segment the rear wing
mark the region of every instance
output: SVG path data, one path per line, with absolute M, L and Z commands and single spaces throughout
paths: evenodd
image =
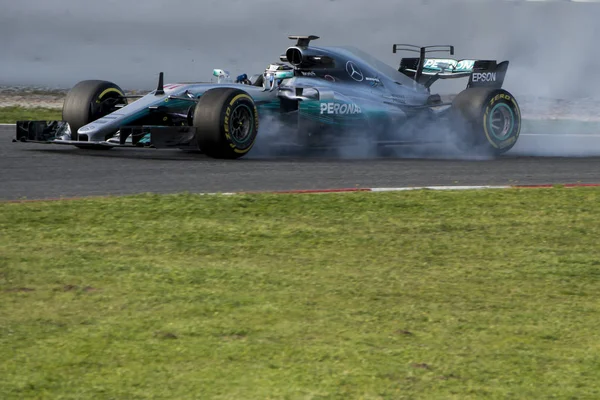
M 402 51 L 411 51 L 420 53 L 420 58 L 401 58 L 400 65 L 398 71 L 408 76 L 428 88 L 439 79 L 452 79 L 469 77 L 469 81 L 466 87 L 482 87 L 501 88 L 509 65 L 509 61 L 504 61 L 499 63 L 495 60 L 485 60 L 463 59 L 462 60 L 438 58 L 426 58 L 426 54 L 430 52 L 450 52 L 450 56 L 454 54 L 454 47 L 446 45 L 419 47 L 411 45 L 395 44 L 393 48 L 393 52 Z

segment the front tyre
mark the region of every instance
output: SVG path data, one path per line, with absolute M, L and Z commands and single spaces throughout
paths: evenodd
M 124 97 L 124 92 L 120 87 L 111 82 L 99 80 L 88 80 L 79 82 L 68 93 L 63 104 L 62 115 L 62 120 L 68 122 L 71 130 L 71 135 L 73 140 L 78 140 L 77 132 L 81 127 L 90 123 L 114 111 L 118 104 L 126 105 L 128 101 Z
M 255 143 L 259 125 L 257 109 L 251 96 L 242 90 L 231 88 L 216 88 L 207 91 L 200 98 L 194 112 L 193 125 L 196 129 L 196 137 L 200 149 L 209 157 L 225 159 L 237 159 L 248 153 Z
M 513 95 L 504 89 L 474 88 L 469 88 L 458 94 L 453 101 L 452 106 L 454 113 L 455 130 L 458 135 L 459 146 L 469 153 L 483 153 L 495 155 L 499 155 L 508 151 L 516 144 L 521 128 L 521 114 L 519 105 Z

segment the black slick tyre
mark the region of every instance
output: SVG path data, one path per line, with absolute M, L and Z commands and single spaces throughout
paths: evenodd
M 68 122 L 70 127 L 72 140 L 78 140 L 77 132 L 81 127 L 90 123 L 114 111 L 116 105 L 121 104 L 126 105 L 128 101 L 124 97 L 124 92 L 120 87 L 111 82 L 99 80 L 88 80 L 79 82 L 68 93 L 63 104 L 62 115 L 62 120 Z M 99 146 L 102 148 L 111 148 L 104 146 Z
M 517 142 L 521 128 L 521 114 L 519 105 L 513 95 L 504 89 L 481 88 L 469 88 L 459 93 L 454 99 L 452 104 L 453 114 L 453 127 L 457 137 L 457 144 L 466 152 L 479 155 L 483 154 L 497 156 L 510 150 Z
M 200 150 L 210 157 L 224 159 L 237 159 L 247 154 L 255 143 L 259 125 L 258 113 L 254 102 L 249 94 L 241 90 L 233 88 L 216 88 L 207 91 L 201 96 L 194 112 L 193 125 L 196 129 L 196 137 Z

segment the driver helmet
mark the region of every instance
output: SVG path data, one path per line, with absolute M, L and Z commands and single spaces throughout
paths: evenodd
M 276 81 L 278 86 L 282 81 L 283 79 L 292 78 L 294 75 L 294 69 L 287 65 L 280 63 L 271 63 L 266 69 L 264 73 L 265 77 L 271 82 Z

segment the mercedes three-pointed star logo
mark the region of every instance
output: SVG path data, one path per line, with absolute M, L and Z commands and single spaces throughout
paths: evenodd
M 350 77 L 356 81 L 360 82 L 363 81 L 364 77 L 362 72 L 358 66 L 353 62 L 352 61 L 348 61 L 346 65 L 346 70 Z

